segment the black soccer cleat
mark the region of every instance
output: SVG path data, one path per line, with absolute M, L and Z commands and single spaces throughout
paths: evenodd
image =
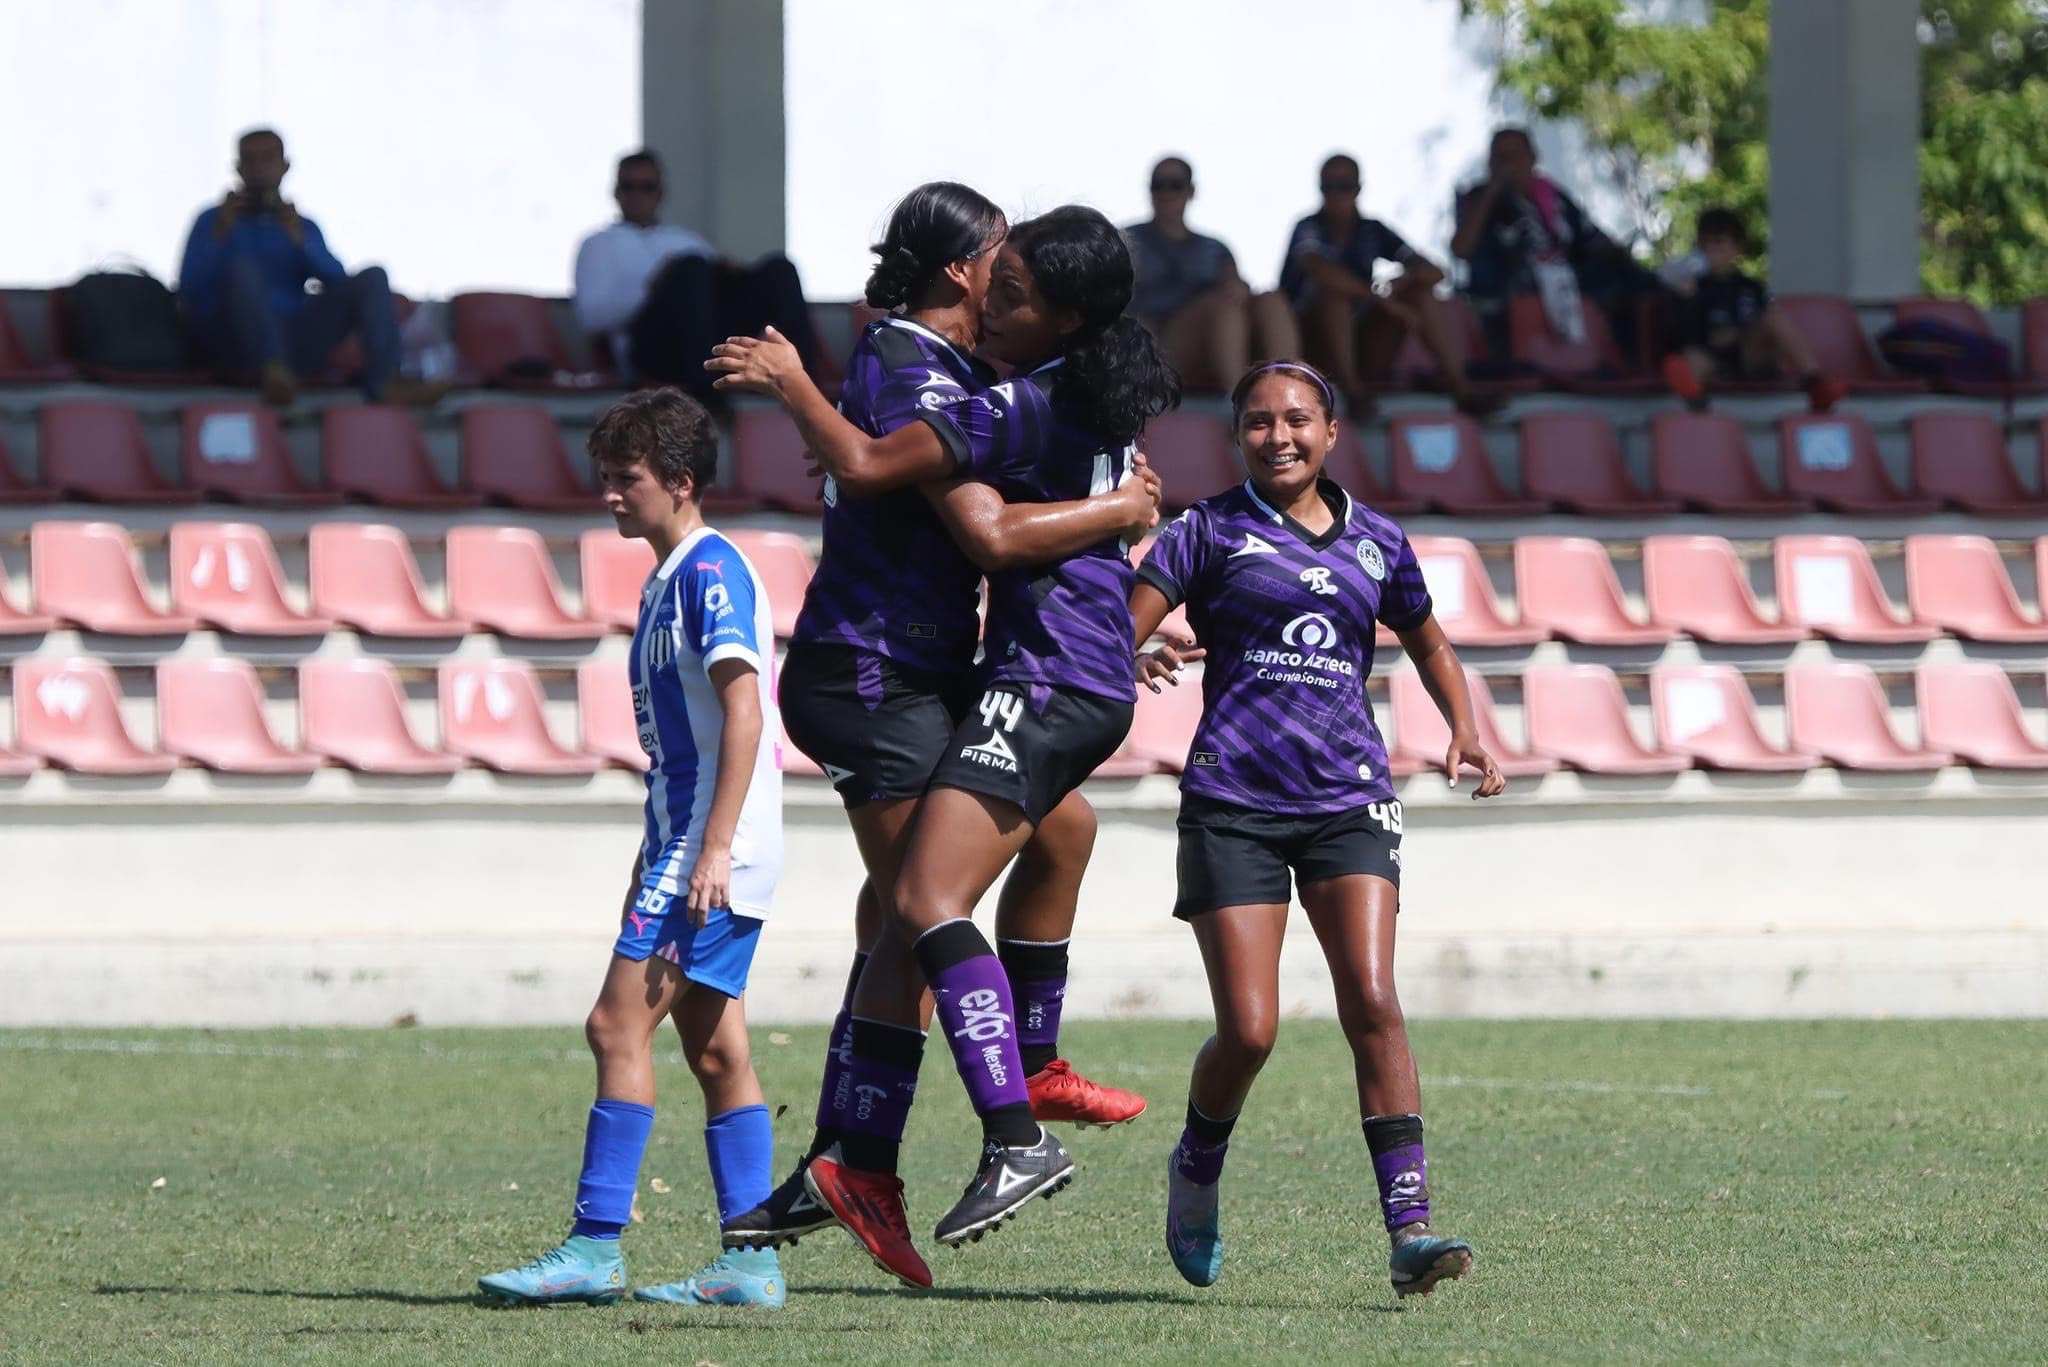
M 721 1228 L 721 1239 L 724 1247 L 767 1249 L 796 1244 L 801 1236 L 826 1228 L 836 1223 L 833 1213 L 808 1192 L 805 1183 L 806 1162 L 756 1207 L 735 1217 Z
M 1050 1197 L 1070 1182 L 1075 1164 L 1059 1141 L 1041 1127 L 1038 1142 L 1027 1147 L 1007 1147 L 991 1140 L 984 1147 L 978 1171 L 959 1201 L 935 1227 L 935 1239 L 953 1248 L 965 1242 L 975 1241 L 1013 1216 L 1034 1196 Z

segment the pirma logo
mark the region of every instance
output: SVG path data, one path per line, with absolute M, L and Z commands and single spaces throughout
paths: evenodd
M 1364 539 L 1359 542 L 1356 554 L 1361 569 L 1373 580 L 1380 581 L 1385 578 L 1385 565 L 1382 552 L 1376 543 L 1368 539 Z
M 1337 633 L 1329 617 L 1319 613 L 1306 613 L 1293 618 L 1282 630 L 1282 640 L 1289 647 L 1308 651 L 1325 650 L 1337 644 Z

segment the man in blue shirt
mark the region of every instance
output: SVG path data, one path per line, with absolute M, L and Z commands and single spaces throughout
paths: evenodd
M 400 343 L 393 300 L 384 269 L 372 266 L 351 275 L 330 251 L 317 224 L 280 195 L 281 182 L 290 167 L 279 133 L 255 128 L 238 139 L 238 187 L 198 216 L 187 239 L 178 290 L 193 335 L 216 368 L 237 378 L 256 378 L 269 402 L 283 406 L 294 400 L 298 374 L 325 372 L 333 349 L 352 333 L 360 336 L 364 359 L 364 388 L 372 401 L 433 402 L 445 389 L 399 378 Z M 320 282 L 319 294 L 305 292 L 308 280 Z

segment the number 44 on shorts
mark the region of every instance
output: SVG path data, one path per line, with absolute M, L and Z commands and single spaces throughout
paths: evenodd
M 959 758 L 1005 772 L 1014 773 L 1019 770 L 1015 751 L 1004 738 L 1006 734 L 1013 733 L 1023 716 L 1023 698 L 1014 692 L 991 690 L 982 695 L 978 710 L 990 733 L 987 739 L 979 743 L 962 747 Z

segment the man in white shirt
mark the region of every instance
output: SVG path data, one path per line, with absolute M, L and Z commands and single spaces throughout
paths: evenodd
M 757 335 L 771 325 L 795 343 L 809 365 L 817 356 L 817 343 L 795 266 L 777 252 L 748 267 L 722 259 L 708 240 L 687 228 L 658 221 L 664 188 L 659 158 L 645 149 L 626 154 L 618 164 L 615 192 L 621 219 L 587 235 L 578 248 L 574 272 L 574 307 L 580 325 L 587 335 L 607 340 L 617 369 L 629 378 L 672 383 L 703 398 L 711 396 L 711 377 L 701 367 L 713 346 L 734 334 Z

